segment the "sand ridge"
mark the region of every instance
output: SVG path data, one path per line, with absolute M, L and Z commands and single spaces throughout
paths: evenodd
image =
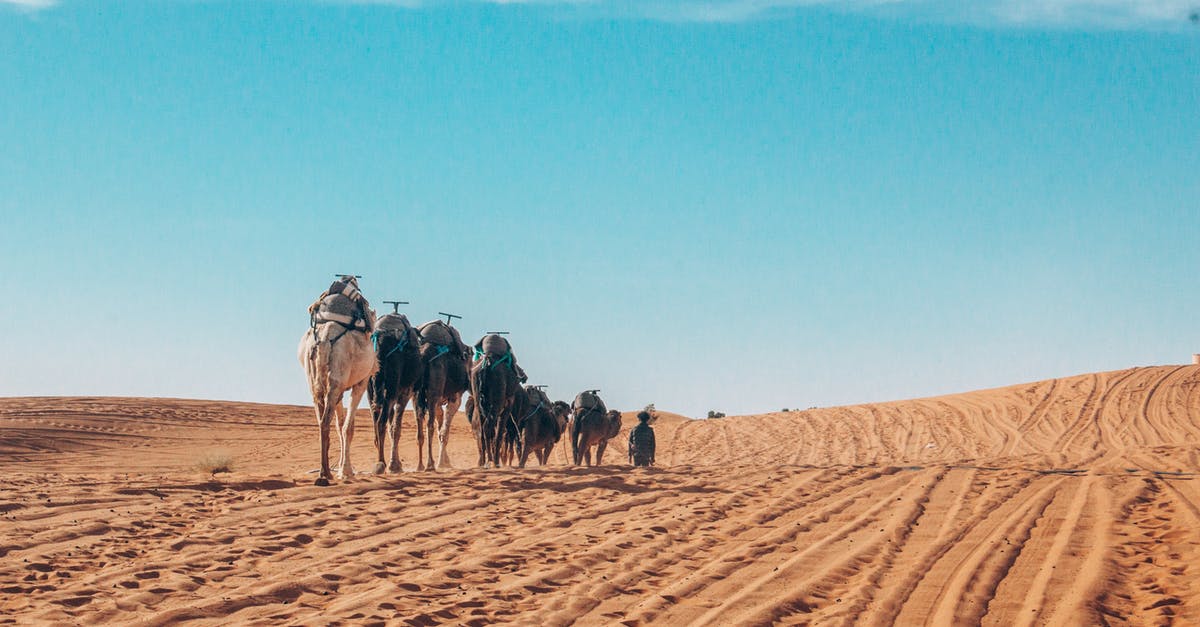
M 1200 366 L 1163 366 L 1093 374 L 943 397 L 702 421 L 666 415 L 656 425 L 661 467 L 637 470 L 622 464 L 631 413 L 600 469 L 570 468 L 561 443 L 546 468 L 474 470 L 474 444 L 460 414 L 452 434 L 453 471 L 360 477 L 325 488 L 311 486 L 317 456 L 312 408 L 165 399 L 45 398 L 0 400 L 0 464 L 6 483 L 0 503 L 0 621 L 14 623 L 199 623 L 602 624 L 1200 624 L 1200 598 L 1191 569 L 1200 555 L 1200 397 Z M 373 456 L 368 414 L 362 411 L 353 453 L 356 466 L 369 469 Z M 211 476 L 195 469 L 196 460 L 217 449 L 232 458 L 235 471 Z M 401 459 L 412 469 L 416 447 L 408 416 Z

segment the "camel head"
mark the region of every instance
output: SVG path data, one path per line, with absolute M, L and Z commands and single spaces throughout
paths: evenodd
M 562 401 L 555 401 L 551 407 L 551 411 L 559 428 L 559 433 L 565 433 L 571 418 L 571 410 L 570 405 Z
M 621 413 L 616 410 L 609 410 L 606 415 L 608 427 L 608 437 L 614 437 L 619 433 L 622 424 Z

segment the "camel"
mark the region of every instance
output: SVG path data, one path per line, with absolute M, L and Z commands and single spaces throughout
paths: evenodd
M 479 463 L 482 468 L 489 462 L 496 467 L 501 465 L 502 438 L 505 420 L 512 420 L 512 406 L 520 389 L 519 375 L 512 362 L 511 350 L 507 340 L 496 334 L 489 334 L 476 343 L 476 355 L 470 371 L 470 381 L 473 404 L 473 415 L 480 455 Z
M 416 405 L 418 448 L 418 470 L 435 470 L 432 448 L 435 427 L 438 428 L 439 451 L 437 469 L 451 466 L 447 449 L 451 422 L 459 407 L 462 395 L 469 387 L 467 349 L 452 326 L 436 319 L 423 325 L 419 329 L 422 340 L 420 355 L 422 374 L 416 389 Z
M 596 464 L 600 465 L 609 439 L 616 436 L 621 428 L 621 417 L 618 411 L 607 411 L 602 400 L 596 394 L 596 390 L 582 392 L 577 396 L 573 405 L 573 418 L 571 424 L 571 439 L 574 462 L 576 466 L 585 461 L 587 466 L 591 466 L 591 446 L 597 446 Z
M 596 465 L 602 465 L 602 457 L 606 449 L 608 440 L 614 437 L 620 432 L 622 425 L 620 412 L 612 409 L 603 415 L 593 410 L 584 410 L 582 414 L 577 413 L 572 431 L 576 466 L 583 460 L 587 466 L 591 466 L 591 446 L 596 445 Z
M 354 475 L 350 452 L 354 429 L 354 416 L 369 379 L 378 366 L 368 336 L 375 324 L 374 313 L 357 292 L 357 281 L 352 277 L 343 277 L 310 307 L 311 326 L 302 337 L 298 350 L 298 358 L 305 370 L 319 426 L 321 466 L 315 485 L 328 486 L 332 477 L 328 459 L 331 421 L 336 420 L 341 448 L 336 478 L 343 480 Z M 357 296 L 355 314 L 347 318 L 335 313 L 326 319 L 321 299 L 342 298 L 342 289 Z M 346 391 L 350 391 L 349 412 L 342 407 L 342 400 Z
M 546 465 L 553 447 L 560 439 L 567 427 L 570 415 L 570 406 L 562 401 L 551 402 L 546 394 L 538 388 L 528 386 L 518 395 L 513 414 L 518 416 L 515 425 L 519 432 L 516 442 L 518 464 L 520 468 L 524 468 L 531 453 L 535 453 L 540 465 Z
M 378 371 L 371 377 L 367 390 L 372 412 L 377 460 L 374 474 L 382 474 L 385 469 L 385 434 L 390 431 L 392 450 L 390 464 L 386 468 L 393 473 L 402 471 L 398 449 L 403 413 L 423 374 L 419 345 L 419 337 L 403 314 L 392 313 L 379 318 L 371 337 L 374 348 Z
M 517 433 L 516 424 L 510 420 L 502 420 L 498 426 L 499 430 L 500 450 L 500 465 L 508 466 L 514 457 L 515 443 L 521 436 Z M 470 434 L 475 437 L 475 448 L 479 450 L 479 466 L 483 468 L 488 456 L 484 445 L 486 439 L 481 436 L 479 429 L 479 414 L 475 412 L 475 396 L 467 396 L 467 401 L 462 405 L 466 406 L 467 422 L 470 426 Z M 517 393 L 517 399 L 520 400 L 521 395 Z M 486 442 L 491 442 L 489 437 Z

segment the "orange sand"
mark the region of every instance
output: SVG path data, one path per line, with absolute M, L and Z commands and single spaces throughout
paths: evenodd
M 657 425 L 659 468 L 634 470 L 624 465 L 624 431 L 599 469 L 569 468 L 560 444 L 547 468 L 474 470 L 474 445 L 460 413 L 450 453 L 458 471 L 360 477 L 325 488 L 311 486 L 317 461 L 315 420 L 309 408 L 165 399 L 51 398 L 0 400 L 0 623 L 160 623 L 190 619 L 209 623 L 368 624 L 372 623 L 677 624 L 1200 624 L 1200 600 L 1192 567 L 1200 557 L 1200 366 L 1169 366 L 1109 372 L 937 398 L 702 421 L 664 415 Z M 360 410 L 353 458 L 360 472 L 374 467 L 369 414 Z M 211 476 L 194 467 L 213 452 L 232 458 L 235 471 Z M 402 455 L 406 468 L 415 466 L 415 436 L 410 415 L 405 422 Z

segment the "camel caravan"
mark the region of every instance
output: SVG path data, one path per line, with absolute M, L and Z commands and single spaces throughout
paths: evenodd
M 596 389 L 580 393 L 572 404 L 551 400 L 541 386 L 525 385 L 528 376 L 517 362 L 510 342 L 500 333 L 488 333 L 472 347 L 465 344 L 450 322 L 454 315 L 416 327 L 399 311 L 400 301 L 385 301 L 394 311 L 378 317 L 359 288 L 357 275 L 342 275 L 309 307 L 310 323 L 301 340 L 297 354 L 306 374 L 319 427 L 321 463 L 316 485 L 327 486 L 334 477 L 344 480 L 355 475 L 349 453 L 354 433 L 354 415 L 365 391 L 370 405 L 376 453 L 375 473 L 402 472 L 399 451 L 402 416 L 411 399 L 416 416 L 418 472 L 451 467 L 447 449 L 452 419 L 465 400 L 466 415 L 478 447 L 478 467 L 524 466 L 532 454 L 541 466 L 547 464 L 553 447 L 568 433 L 573 463 L 592 466 L 592 448 L 596 448 L 596 464 L 600 465 L 607 443 L 621 431 L 621 413 L 606 408 Z M 330 469 L 329 456 L 331 426 L 338 432 L 341 450 L 335 473 Z M 391 443 L 391 457 L 384 458 L 389 439 Z M 342 402 L 349 391 L 348 409 Z M 437 457 L 432 448 L 437 439 Z

